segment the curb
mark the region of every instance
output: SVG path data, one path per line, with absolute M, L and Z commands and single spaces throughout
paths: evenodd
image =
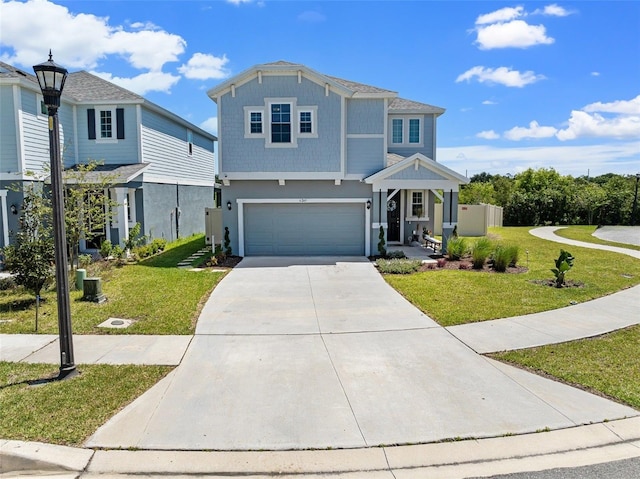
M 127 475 L 185 475 L 194 476 L 213 475 L 228 476 L 279 475 L 346 475 L 350 478 L 386 478 L 407 479 L 433 476 L 452 478 L 483 477 L 499 474 L 536 471 L 554 468 L 575 467 L 640 457 L 640 417 L 546 432 L 475 440 L 388 447 L 330 450 L 272 451 L 242 451 L 94 450 L 29 442 L 5 441 L 0 443 L 0 473 L 2 477 L 23 476 L 27 471 L 53 473 L 74 472 L 85 478 Z

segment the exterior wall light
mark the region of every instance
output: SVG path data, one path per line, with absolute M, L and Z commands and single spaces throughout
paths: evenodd
M 18 209 L 16 205 L 15 204 L 11 204 L 13 205 L 10 205 L 10 210 L 13 215 L 17 215 L 18 213 Z
M 232 209 L 232 205 L 231 201 L 228 201 L 227 204 L 227 209 L 230 211 Z
M 371 200 L 367 200 L 366 205 L 366 209 L 369 210 L 371 209 L 372 204 Z

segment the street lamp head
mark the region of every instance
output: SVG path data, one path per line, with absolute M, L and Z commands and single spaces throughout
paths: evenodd
M 67 76 L 67 70 L 53 62 L 50 49 L 49 56 L 49 61 L 33 66 L 40 88 L 42 92 L 45 105 L 51 108 L 58 108 L 60 105 L 60 98 Z

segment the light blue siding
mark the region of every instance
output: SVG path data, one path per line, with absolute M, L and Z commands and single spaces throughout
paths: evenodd
M 394 153 L 406 157 L 416 153 L 421 153 L 429 158 L 435 160 L 434 141 L 434 125 L 435 119 L 434 115 L 423 115 L 421 123 L 421 134 L 423 138 L 423 146 L 421 147 L 407 145 L 399 146 L 391 144 L 391 130 L 389 133 L 389 140 L 388 149 L 389 153 Z M 409 139 L 408 135 L 409 129 L 405 127 L 404 131 L 405 135 L 404 141 L 408 143 Z M 408 124 L 407 116 L 403 115 L 399 115 L 404 118 L 404 123 Z M 422 115 L 408 115 L 412 117 L 419 117 Z M 392 114 L 389 118 L 393 118 Z
M 384 126 L 386 119 L 384 113 L 384 99 L 350 99 L 346 101 L 347 125 L 347 134 L 384 134 Z
M 75 140 L 73 122 L 73 110 L 70 105 L 63 103 L 58 111 L 59 122 L 62 130 L 61 137 L 61 151 L 63 158 L 64 167 L 67 168 L 72 166 L 77 163 L 76 155 Z
M 49 144 L 48 121 L 47 115 L 40 114 L 40 107 L 37 94 L 29 90 L 21 89 L 22 117 L 22 127 L 24 149 L 23 154 L 25 159 L 24 164 L 26 171 L 41 172 L 45 163 L 50 162 Z M 60 135 L 61 145 L 64 145 L 64 135 Z
M 145 174 L 156 177 L 165 177 L 175 180 L 187 180 L 210 181 L 212 185 L 215 178 L 213 148 L 213 142 L 194 132 L 193 137 L 193 152 L 189 157 L 187 138 L 187 128 L 154 112 L 143 109 L 142 118 L 142 138 L 143 162 L 152 164 Z
M 388 180 L 448 180 L 448 179 L 426 168 L 421 167 L 416 171 L 413 166 L 410 166 L 388 177 Z
M 379 171 L 385 167 L 384 142 L 384 138 L 347 138 L 347 174 L 358 174 L 366 177 Z
M 261 84 L 255 79 L 237 88 L 235 98 L 228 92 L 218 100 L 221 114 L 225 117 L 219 133 L 221 140 L 221 173 L 236 172 L 339 172 L 341 167 L 341 98 L 332 92 L 326 97 L 324 87 L 303 78 L 300 84 L 296 76 L 263 76 Z M 245 117 L 244 106 L 265 107 L 265 98 L 297 98 L 297 108 L 308 106 L 317 106 L 317 138 L 298 138 L 297 147 L 265 148 L 265 138 L 245 138 Z M 265 126 L 269 119 L 269 112 L 265 112 L 264 118 Z
M 102 142 L 88 139 L 87 109 L 94 107 L 82 105 L 77 107 L 78 139 L 78 162 L 85 163 L 89 160 L 93 160 L 102 161 L 105 165 L 114 164 L 133 164 L 139 162 L 138 153 L 138 137 L 136 107 L 131 105 L 124 106 L 125 139 L 109 142 Z M 99 122 L 99 114 L 100 106 L 96 106 L 96 122 Z M 114 117 L 114 139 L 116 135 Z
M 17 153 L 16 125 L 12 86 L 0 86 L 0 142 L 1 146 L 0 151 L 0 171 L 5 172 L 17 172 L 19 168 L 19 163 Z

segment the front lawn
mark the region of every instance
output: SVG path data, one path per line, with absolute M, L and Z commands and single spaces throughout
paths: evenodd
M 555 234 L 562 237 L 579 241 L 625 248 L 640 251 L 640 246 L 623 243 L 613 242 L 601 239 L 593 235 L 597 228 L 593 225 L 589 226 L 580 225 L 582 226 L 572 226 L 560 229 L 555 231 Z
M 88 273 L 102 277 L 102 289 L 108 300 L 103 305 L 82 301 L 82 291 L 71 290 L 70 295 L 73 332 L 77 334 L 192 334 L 200 309 L 217 283 L 224 276 L 224 272 L 214 272 L 207 270 L 196 272 L 176 268 L 178 262 L 204 247 L 204 235 L 198 235 L 169 244 L 163 253 L 135 264 L 120 266 L 101 267 L 97 264 Z M 10 320 L 0 324 L 0 333 L 33 333 L 35 328 L 35 300 L 31 294 L 17 290 L 0 291 L 0 320 Z M 58 334 L 56 297 L 55 289 L 44 292 L 39 317 L 38 333 Z M 136 320 L 133 325 L 125 329 L 113 329 L 97 328 L 97 325 L 112 317 Z
M 120 410 L 164 377 L 172 368 L 167 366 L 99 365 L 83 365 L 78 368 L 80 375 L 75 378 L 32 386 L 27 383 L 57 375 L 58 367 L 51 365 L 0 362 L 0 402 L 2 409 L 0 416 L 0 438 L 7 439 L 32 441 L 79 446 L 99 427 Z
M 538 347 L 530 349 L 491 354 L 490 356 L 496 359 L 521 365 L 536 372 L 550 375 L 572 385 L 578 385 L 601 393 L 636 408 L 640 409 L 640 349 L 640 324 L 626 329 L 604 335 L 600 337 Z
M 529 234 L 530 227 L 491 228 L 489 232 L 507 243 L 516 244 L 520 247 L 519 264 L 528 268 L 527 272 L 518 274 L 481 272 L 469 270 L 431 270 L 408 275 L 384 275 L 387 282 L 426 314 L 444 326 L 529 314 L 568 306 L 573 302 L 585 302 L 640 283 L 640 260 L 621 254 L 558 244 L 537 238 Z M 546 280 L 554 278 L 550 271 L 561 249 L 569 250 L 575 258 L 574 266 L 567 274 L 567 280 L 584 283 L 582 287 L 563 288 L 559 289 L 534 283 L 535 280 Z

